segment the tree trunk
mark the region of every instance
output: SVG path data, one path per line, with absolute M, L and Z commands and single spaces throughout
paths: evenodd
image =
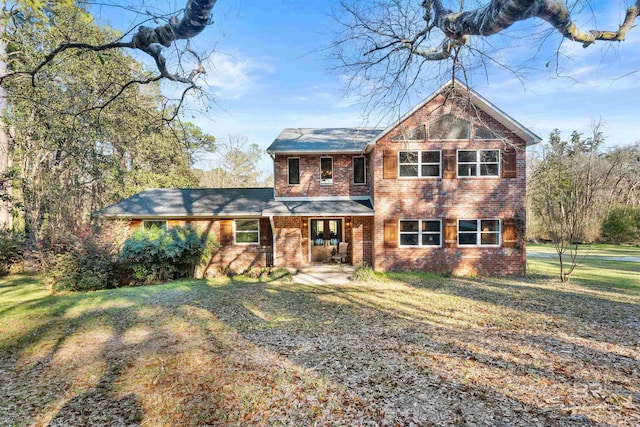
M 4 87 L 0 84 L 0 229 L 12 227 L 11 203 L 12 189 L 11 181 L 5 177 L 11 166 L 10 139 L 8 134 L 8 130 L 3 119 L 6 111 L 7 103 Z M 0 75 L 6 74 L 7 69 L 7 65 L 5 61 L 6 53 L 6 43 L 0 38 Z M 4 33 L 4 24 L 0 29 L 0 34 Z

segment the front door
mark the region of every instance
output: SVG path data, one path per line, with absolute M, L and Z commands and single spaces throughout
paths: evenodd
M 310 222 L 310 261 L 313 263 L 325 263 L 330 262 L 330 258 L 334 249 L 337 253 L 339 243 L 342 241 L 342 219 L 312 219 Z

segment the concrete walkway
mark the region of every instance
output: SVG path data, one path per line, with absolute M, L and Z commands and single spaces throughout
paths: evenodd
M 289 270 L 292 274 L 293 282 L 300 284 L 311 285 L 334 284 L 341 284 L 348 283 L 352 274 L 354 273 L 355 269 L 353 266 L 344 264 L 318 264 L 312 266 Z

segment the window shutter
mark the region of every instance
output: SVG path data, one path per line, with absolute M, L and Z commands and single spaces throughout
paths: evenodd
M 394 219 L 384 220 L 384 246 L 387 248 L 398 248 L 398 221 Z
M 444 219 L 444 247 L 457 247 L 457 219 Z
M 383 154 L 383 179 L 396 179 L 398 172 L 398 165 L 397 152 L 390 150 L 385 150 Z
M 511 147 L 506 149 L 502 153 L 502 178 L 516 178 L 516 149 Z
M 220 220 L 220 242 L 221 246 L 233 245 L 234 241 L 233 230 L 233 220 Z
M 503 247 L 508 248 L 516 248 L 518 245 L 518 230 L 517 223 L 516 219 L 511 218 L 503 220 L 502 239 L 502 243 Z
M 443 179 L 452 179 L 456 178 L 456 150 L 452 149 L 446 149 L 442 151 L 443 167 Z

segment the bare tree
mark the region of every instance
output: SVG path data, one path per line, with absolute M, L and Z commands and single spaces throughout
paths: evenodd
M 478 3 L 440 0 L 341 0 L 341 7 L 336 17 L 340 30 L 330 50 L 330 56 L 339 63 L 336 70 L 347 77 L 346 88 L 351 95 L 360 95 L 368 112 L 376 108 L 388 110 L 399 105 L 407 95 L 410 88 L 419 87 L 424 80 L 466 73 L 468 64 L 474 57 L 484 64 L 495 63 L 500 66 L 510 66 L 498 62 L 495 46 L 488 37 L 505 31 L 517 22 L 540 19 L 547 23 L 549 31 L 540 32 L 533 28 L 528 28 L 526 49 L 535 52 L 538 39 L 547 39 L 552 31 L 559 34 L 567 41 L 581 43 L 585 48 L 597 42 L 621 42 L 632 28 L 640 10 L 640 0 L 633 0 L 618 28 L 611 30 L 583 30 L 574 22 L 573 15 L 577 10 L 589 8 L 589 0 L 578 0 L 571 8 L 562 0 L 491 0 Z

